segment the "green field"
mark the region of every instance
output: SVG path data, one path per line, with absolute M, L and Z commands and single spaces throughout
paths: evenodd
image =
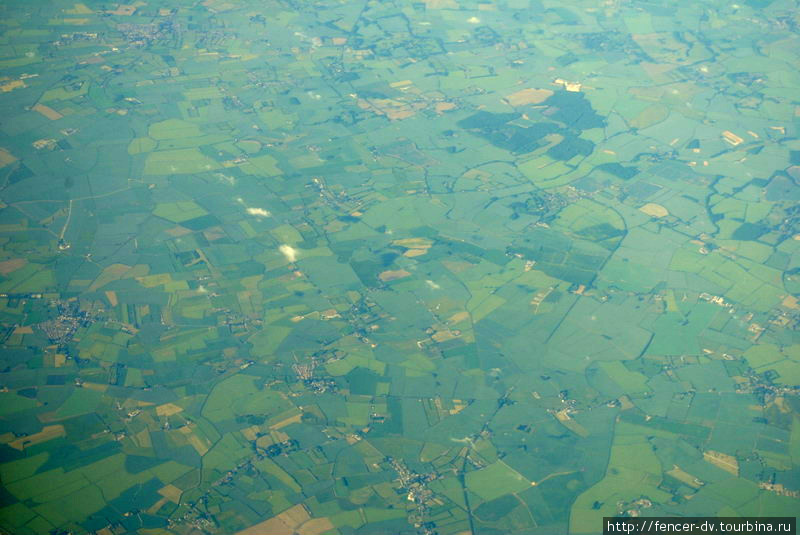
M 534 0 L 437 0 L 356 3 L 223 0 L 117 3 L 6 0 L 2 5 L 0 39 L 0 532 L 18 535 L 263 535 L 546 535 L 599 534 L 603 516 L 752 517 L 796 515 L 800 490 L 800 103 L 797 0 L 622 2 Z

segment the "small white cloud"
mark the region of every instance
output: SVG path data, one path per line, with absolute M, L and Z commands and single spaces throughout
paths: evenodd
M 438 284 L 431 280 L 426 280 L 427 285 L 432 289 L 437 290 L 441 288 Z
M 279 251 L 284 255 L 289 262 L 295 262 L 297 257 L 297 250 L 290 246 L 285 244 L 284 244 L 279 247 Z
M 236 181 L 237 180 L 233 177 L 220 173 L 215 173 L 215 175 L 219 181 L 225 183 L 229 185 L 234 185 Z
M 251 207 L 246 210 L 248 214 L 253 215 L 267 217 L 271 216 L 271 213 L 267 210 L 260 208 Z
M 470 18 L 466 21 L 472 24 L 477 24 L 481 22 L 480 19 L 474 16 Z

